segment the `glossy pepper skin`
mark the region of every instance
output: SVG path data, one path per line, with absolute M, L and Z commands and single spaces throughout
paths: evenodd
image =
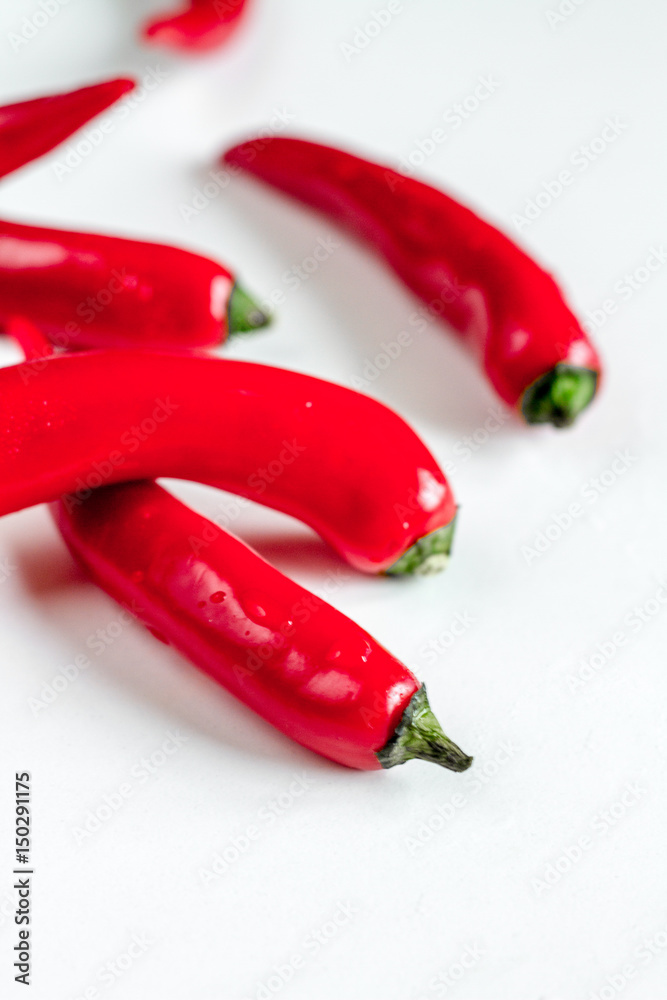
M 412 673 L 355 623 L 280 573 L 242 542 L 188 508 L 154 483 L 132 483 L 99 489 L 81 503 L 54 505 L 54 517 L 70 550 L 95 581 L 116 600 L 135 609 L 154 634 L 170 644 L 274 726 L 299 743 L 339 763 L 358 769 L 380 769 L 418 756 L 458 771 L 472 763 L 442 732 L 428 708 L 425 693 Z
M 463 335 L 481 362 L 490 382 L 504 402 L 519 409 L 528 422 L 550 422 L 557 426 L 569 425 L 594 396 L 601 371 L 599 357 L 551 276 L 501 232 L 443 192 L 386 167 L 333 148 L 293 138 L 265 137 L 235 146 L 224 155 L 225 161 L 245 170 L 278 189 L 323 212 L 373 246 L 415 294 Z
M 247 8 L 248 0 L 189 0 L 185 8 L 177 13 L 152 19 L 143 29 L 143 37 L 148 42 L 162 44 L 175 49 L 188 52 L 205 52 L 223 45 L 238 27 Z
M 358 392 L 305 375 L 256 364 L 188 355 L 120 350 L 102 350 L 60 355 L 0 369 L 0 515 L 54 499 L 67 492 L 86 496 L 93 487 L 116 482 L 165 476 L 199 481 L 239 494 L 289 514 L 309 524 L 355 567 L 366 572 L 410 572 L 443 567 L 443 537 L 450 545 L 456 506 L 444 474 L 415 432 L 394 411 Z
M 267 324 L 268 316 L 252 302 L 226 267 L 203 256 L 176 247 L 116 237 L 29 226 L 0 220 L 0 328 L 14 314 L 24 315 L 57 344 L 71 349 L 93 347 L 154 347 L 170 349 L 196 349 L 220 344 L 229 332 L 243 332 Z
M 48 152 L 135 87 L 133 79 L 120 78 L 89 86 L 70 92 L 38 98 L 0 107 L 0 178 Z

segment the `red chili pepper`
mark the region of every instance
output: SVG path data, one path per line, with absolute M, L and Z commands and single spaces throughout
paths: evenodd
M 395 171 L 333 148 L 291 138 L 266 137 L 233 147 L 223 156 L 226 162 L 241 167 L 275 187 L 324 212 L 359 235 L 380 252 L 409 288 L 464 336 L 481 359 L 487 375 L 500 397 L 511 406 L 518 406 L 528 423 L 550 422 L 559 427 L 569 425 L 594 397 L 601 367 L 597 354 L 552 277 L 498 230 L 442 192 Z
M 14 314 L 24 314 L 61 347 L 131 347 L 200 348 L 218 344 L 230 333 L 246 331 L 265 325 L 270 319 L 236 282 L 231 272 L 215 261 L 179 248 L 114 237 L 49 229 L 0 221 L 0 327 Z
M 301 374 L 249 363 L 186 355 L 118 350 L 100 350 L 53 357 L 0 369 L 0 515 L 54 499 L 65 493 L 77 493 L 80 499 L 102 484 L 161 476 L 197 480 L 252 499 L 297 517 L 318 531 L 351 565 L 368 572 L 424 572 L 442 568 L 450 551 L 456 506 L 444 474 L 417 435 L 398 415 L 380 403 L 357 392 Z
M 86 87 L 75 91 L 34 99 L 0 107 L 0 178 L 48 152 L 136 86 L 132 79 L 119 78 Z
M 387 768 L 417 757 L 457 771 L 465 770 L 473 761 L 446 737 L 430 709 L 424 689 L 409 670 L 355 623 L 277 571 L 245 544 L 198 515 L 152 482 L 98 489 L 83 503 L 59 502 L 53 513 L 70 550 L 95 581 L 115 599 L 139 611 L 139 616 L 157 637 L 171 644 L 274 726 L 306 747 L 346 766 L 362 769 Z
M 153 19 L 144 27 L 143 33 L 145 40 L 162 44 L 181 50 L 207 51 L 221 46 L 237 28 L 247 7 L 247 0 L 189 0 L 189 4 L 182 12 Z

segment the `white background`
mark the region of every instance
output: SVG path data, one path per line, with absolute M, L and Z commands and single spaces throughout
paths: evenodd
M 608 373 L 601 396 L 573 430 L 527 428 L 509 415 L 494 434 L 483 430 L 497 403 L 474 365 L 437 322 L 367 388 L 411 420 L 449 472 L 461 506 L 454 560 L 439 578 L 399 582 L 355 576 L 302 525 L 260 508 L 245 508 L 232 527 L 282 569 L 356 619 L 415 670 L 448 732 L 476 759 L 464 776 L 417 762 L 385 773 L 348 772 L 292 745 L 134 623 L 98 656 L 89 638 L 116 621 L 120 610 L 76 572 L 43 508 L 12 515 L 0 523 L 0 554 L 13 568 L 1 585 L 0 976 L 3 996 L 24 995 L 13 981 L 13 776 L 20 769 L 34 776 L 34 1000 L 72 1000 L 86 995 L 117 1000 L 236 1000 L 277 995 L 288 1000 L 612 1000 L 658 1000 L 667 982 L 665 661 L 667 545 L 665 446 L 667 422 L 667 265 L 629 295 L 619 287 L 667 238 L 665 8 L 660 2 L 580 1 L 558 22 L 556 0 L 448 3 L 412 0 L 362 49 L 359 31 L 385 2 L 257 0 L 245 26 L 225 50 L 194 60 L 138 46 L 137 24 L 161 4 L 134 0 L 69 0 L 23 45 L 14 39 L 41 8 L 35 0 L 5 0 L 0 15 L 1 103 L 126 73 L 166 77 L 70 172 L 61 170 L 71 142 L 1 184 L 0 211 L 10 218 L 173 241 L 230 262 L 259 296 L 286 292 L 272 331 L 237 342 L 231 354 L 306 371 L 347 384 L 404 328 L 418 305 L 381 264 L 316 216 L 247 180 L 236 180 L 187 223 L 182 217 L 221 149 L 287 111 L 294 134 L 321 137 L 396 164 L 441 126 L 447 134 L 420 166 L 420 174 L 458 194 L 515 236 L 557 274 L 582 317 L 610 298 L 618 308 L 595 333 Z M 288 288 L 284 275 L 332 235 L 341 245 L 299 289 Z M 519 232 L 514 217 L 565 168 L 574 181 Z M 42 711 L 34 703 L 81 652 L 93 663 Z M 133 793 L 94 833 L 80 840 L 85 821 L 125 782 Z M 610 117 L 621 121 L 620 135 L 585 169 L 575 165 Z M 491 75 L 495 91 L 457 128 L 454 108 Z M 180 483 L 177 492 L 213 515 L 221 509 L 219 493 Z M 204 884 L 217 853 L 232 855 L 226 872 Z M 575 502 L 581 512 L 560 535 L 554 521 Z M 158 751 L 171 732 L 188 739 L 166 758 Z M 457 615 L 473 622 L 453 641 L 449 630 Z M 609 472 L 619 449 L 629 455 L 622 475 Z M 276 976 L 296 957 L 299 967 L 285 984 Z M 144 782 L 142 758 L 162 762 Z M 552 540 L 530 555 L 548 525 Z M 3 342 L 3 364 L 19 357 Z M 146 942 L 125 959 L 135 935 Z

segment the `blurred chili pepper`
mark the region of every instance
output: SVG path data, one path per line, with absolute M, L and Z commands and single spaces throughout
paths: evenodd
M 0 107 L 0 178 L 48 152 L 135 87 L 133 79 L 119 78 L 89 86 L 73 91 L 34 99 Z
M 150 42 L 156 42 L 176 49 L 190 51 L 206 51 L 222 46 L 237 28 L 247 7 L 248 0 L 189 0 L 189 5 L 181 12 L 152 19 L 143 29 L 144 39 Z
M 121 603 L 140 610 L 139 615 L 155 636 L 170 644 L 270 723 L 301 744 L 341 764 L 360 769 L 388 768 L 416 757 L 461 772 L 473 761 L 446 737 L 431 710 L 424 689 L 410 671 L 354 622 L 277 571 L 244 543 L 189 509 L 156 484 L 142 482 L 98 489 L 84 502 L 54 504 L 54 517 L 73 555 L 104 590 Z
M 559 427 L 568 426 L 593 398 L 602 371 L 597 353 L 565 301 L 553 278 L 497 229 L 441 191 L 395 171 L 333 148 L 293 138 L 264 137 L 241 144 L 227 151 L 223 159 L 326 214 L 359 235 L 381 253 L 409 288 L 428 305 L 430 313 L 443 316 L 471 345 L 499 396 L 512 407 L 518 407 L 528 423 L 550 422 Z
M 179 248 L 116 237 L 28 226 L 0 221 L 0 327 L 10 315 L 21 314 L 33 322 L 57 344 L 71 348 L 102 347 L 164 347 L 170 349 L 187 349 L 214 346 L 224 340 L 227 334 L 256 329 L 269 323 L 269 315 L 256 305 L 227 268 L 208 258 Z
M 46 358 L 0 369 L 0 515 L 73 493 L 70 504 L 82 501 L 97 485 L 162 476 L 195 480 L 225 489 L 290 514 L 310 525 L 356 568 L 368 572 L 410 573 L 436 571 L 446 564 L 454 530 L 455 502 L 443 472 L 414 431 L 393 411 L 373 399 L 349 389 L 305 375 L 250 363 L 187 355 L 121 350 L 99 350 Z M 20 319 L 11 325 L 29 351 L 32 325 Z

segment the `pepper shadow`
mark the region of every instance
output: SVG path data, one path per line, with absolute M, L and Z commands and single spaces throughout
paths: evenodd
M 263 532 L 255 530 L 243 532 L 243 540 L 254 549 L 266 560 L 287 576 L 297 573 L 306 573 L 311 580 L 311 585 L 315 586 L 319 580 L 343 573 L 347 576 L 353 576 L 362 579 L 367 575 L 356 570 L 344 561 L 317 536 L 309 537 L 303 533 Z

